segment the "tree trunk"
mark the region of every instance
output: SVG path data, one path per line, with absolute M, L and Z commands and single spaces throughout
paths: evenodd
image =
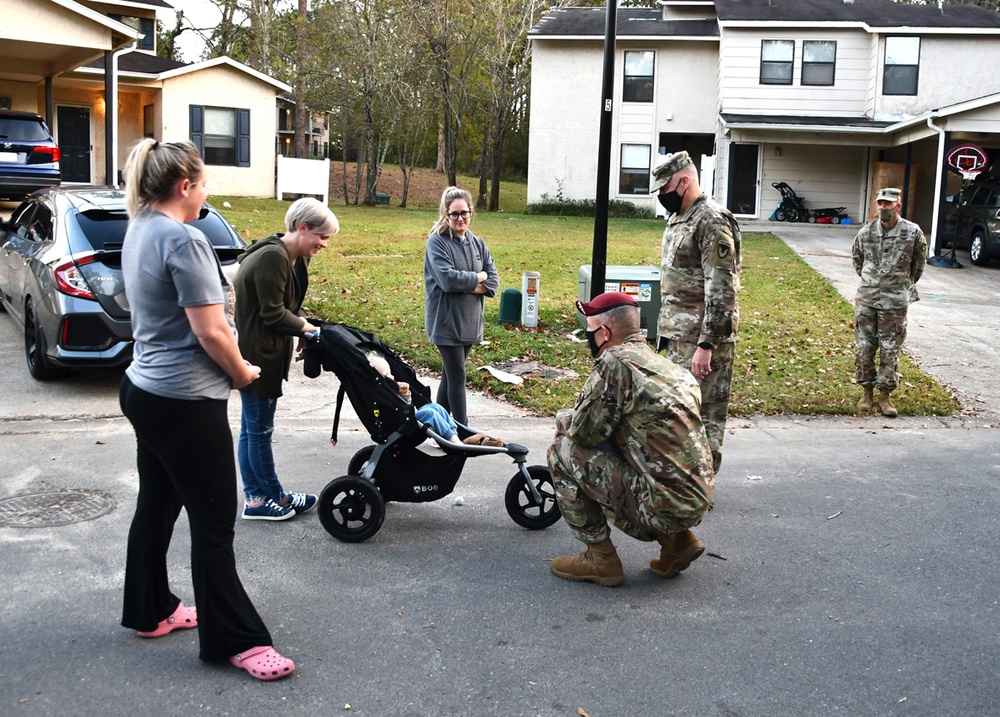
M 480 150 L 479 169 L 479 182 L 478 193 L 475 202 L 475 206 L 477 210 L 483 209 L 487 204 L 487 177 L 490 172 L 489 151 L 489 142 L 490 132 L 489 127 L 485 127 L 483 138 Z
M 493 158 L 491 164 L 491 181 L 488 211 L 499 211 L 500 177 L 501 173 L 504 139 L 504 135 L 500 135 L 495 142 L 493 148 Z
M 307 0 L 299 0 L 298 5 L 297 45 L 296 50 L 297 59 L 296 98 L 294 117 L 295 134 L 294 139 L 294 156 L 299 159 L 309 157 L 308 146 L 308 114 L 306 106 L 306 95 L 307 87 L 305 67 L 308 50 Z
M 348 141 L 349 124 L 346 107 L 341 110 L 343 138 L 342 136 L 342 165 L 343 171 L 342 175 L 343 185 L 343 195 L 345 205 L 349 204 L 348 195 L 348 181 L 347 176 L 348 166 L 347 162 L 348 150 L 347 140 Z
M 444 173 L 446 167 L 445 156 L 446 152 L 445 151 L 444 128 L 443 123 L 439 123 L 438 128 L 437 157 L 435 172 Z

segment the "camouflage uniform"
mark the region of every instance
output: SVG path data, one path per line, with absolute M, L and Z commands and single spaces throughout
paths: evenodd
M 741 234 L 738 224 L 730 211 L 702 194 L 686 211 L 675 214 L 668 221 L 662 239 L 661 290 L 662 300 L 658 323 L 659 347 L 666 341 L 668 358 L 691 371 L 693 355 L 699 344 L 710 344 L 712 348 L 711 372 L 700 382 L 702 397 L 701 414 L 711 446 L 715 471 L 719 469 L 729 402 L 739 315 L 738 294 L 740 286 L 741 256 Z
M 559 435 L 546 454 L 561 512 L 576 538 L 591 545 L 610 538 L 609 518 L 624 532 L 642 541 L 653 541 L 657 536 L 672 535 L 697 524 L 712 505 L 714 477 L 709 446 L 700 418 L 698 387 L 691 375 L 652 350 L 640 334 L 632 334 L 619 345 L 607 348 L 599 358 L 573 409 L 560 410 L 556 418 Z
M 899 217 L 892 229 L 885 230 L 878 219 L 866 224 L 858 233 L 854 241 L 852 252 L 854 267 L 861 279 L 855 302 L 855 325 L 856 345 L 855 368 L 857 383 L 863 386 L 876 386 L 881 391 L 893 391 L 897 386 L 899 353 L 905 340 L 908 305 L 919 299 L 915 286 L 924 271 L 927 255 L 927 240 L 917 224 Z M 876 348 L 879 352 L 879 369 L 876 376 L 875 363 Z

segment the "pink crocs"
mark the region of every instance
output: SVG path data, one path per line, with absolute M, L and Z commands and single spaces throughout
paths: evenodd
M 173 614 L 160 622 L 155 630 L 144 632 L 139 630 L 138 635 L 145 638 L 155 638 L 168 634 L 173 631 L 179 629 L 188 629 L 197 627 L 197 611 L 196 607 L 186 607 L 181 601 Z
M 280 655 L 270 646 L 256 646 L 229 658 L 231 664 L 247 671 L 254 677 L 261 680 L 276 680 L 290 675 L 295 669 L 294 662 Z

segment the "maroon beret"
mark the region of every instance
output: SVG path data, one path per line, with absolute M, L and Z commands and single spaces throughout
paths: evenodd
M 634 306 L 639 307 L 637 301 L 630 295 L 620 292 L 607 292 L 599 295 L 589 302 L 583 302 L 577 301 L 577 309 L 586 316 L 591 316 L 603 313 L 613 308 L 621 306 Z

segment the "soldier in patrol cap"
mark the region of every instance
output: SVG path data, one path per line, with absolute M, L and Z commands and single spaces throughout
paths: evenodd
M 576 538 L 588 546 L 581 555 L 555 558 L 550 565 L 553 573 L 563 579 L 616 587 L 625 581 L 624 569 L 610 538 L 609 517 L 620 530 L 641 541 L 658 541 L 661 551 L 650 563 L 650 570 L 659 577 L 673 578 L 704 552 L 704 545 L 691 530 L 712 506 L 714 475 L 709 445 L 700 416 L 700 392 L 690 373 L 653 351 L 639 331 L 640 314 L 637 302 L 627 294 L 610 291 L 576 307 L 586 317 L 588 345 L 597 362 L 573 408 L 560 410 L 556 417 L 556 438 L 546 453 L 559 507 Z
M 860 412 L 870 412 L 873 407 L 875 386 L 879 390 L 878 406 L 883 416 L 894 417 L 898 415 L 896 407 L 891 403 L 890 394 L 897 386 L 899 353 L 905 340 L 908 305 L 919 298 L 915 286 L 924 271 L 927 255 L 927 241 L 919 226 L 900 216 L 902 191 L 897 188 L 882 188 L 876 198 L 878 217 L 861 228 L 854 241 L 852 253 L 854 267 L 861 279 L 855 301 L 855 369 L 857 382 L 865 391 L 857 406 Z M 879 355 L 879 367 L 876 374 L 875 361 L 876 350 Z
M 711 446 L 714 470 L 719 471 L 729 402 L 739 315 L 738 296 L 742 264 L 740 228 L 732 213 L 701 192 L 696 169 L 688 153 L 683 151 L 669 155 L 654 169 L 652 190 L 668 215 L 662 241 L 661 278 L 661 306 L 657 329 L 657 350 L 665 350 L 668 358 L 689 370 L 698 381 L 701 389 L 701 414 Z

